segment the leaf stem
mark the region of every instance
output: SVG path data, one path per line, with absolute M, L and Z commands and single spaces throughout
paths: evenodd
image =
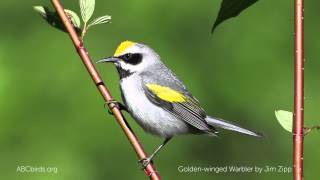
M 88 29 L 87 24 L 87 22 L 84 22 L 84 24 L 81 35 L 81 39 L 83 42 L 84 38 L 84 37 Z
M 320 130 L 320 125 L 313 125 L 315 126 L 308 127 L 304 127 L 304 136 L 308 135 L 311 131 L 316 130 Z

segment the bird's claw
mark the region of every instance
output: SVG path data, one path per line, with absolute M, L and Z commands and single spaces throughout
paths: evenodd
M 152 163 L 152 159 L 150 157 L 148 158 L 144 158 L 139 160 L 138 163 L 141 169 L 145 169 L 150 163 L 151 161 Z
M 115 100 L 109 100 L 111 101 L 106 101 L 104 105 L 105 108 L 108 109 L 108 113 L 111 115 L 113 115 L 113 111 L 112 113 L 113 108 L 118 108 L 119 110 L 123 110 L 128 111 L 126 106 L 119 102 Z

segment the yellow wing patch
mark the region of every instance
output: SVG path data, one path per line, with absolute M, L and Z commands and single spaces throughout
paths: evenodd
M 121 43 L 117 48 L 115 52 L 114 56 L 118 56 L 123 53 L 126 49 L 134 45 L 135 43 L 131 41 L 125 41 Z
M 161 99 L 166 101 L 169 102 L 186 102 L 188 98 L 181 93 L 168 87 L 163 86 L 155 84 L 146 84 L 147 88 L 150 90 Z

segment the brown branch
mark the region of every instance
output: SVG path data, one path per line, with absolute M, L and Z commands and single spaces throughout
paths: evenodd
M 295 0 L 295 59 L 294 92 L 294 129 L 293 133 L 294 153 L 294 163 L 293 161 L 294 169 L 294 180 L 303 180 L 303 154 L 304 122 L 304 0 Z
M 74 28 L 69 19 L 65 13 L 62 5 L 59 0 L 51 0 L 69 34 L 80 57 L 91 77 L 105 101 L 107 102 L 111 102 L 113 99 L 107 88 L 95 68 L 84 46 L 82 41 L 77 34 Z M 135 151 L 140 160 L 147 157 L 147 156 L 144 150 L 139 141 L 128 125 L 121 112 L 115 104 L 113 103 L 109 103 L 109 107 L 114 115 L 115 118 L 121 127 Z M 144 170 L 147 175 L 153 180 L 159 180 L 160 176 L 155 169 L 151 162 Z

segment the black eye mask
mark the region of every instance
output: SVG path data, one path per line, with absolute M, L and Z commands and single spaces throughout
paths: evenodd
M 126 63 L 130 64 L 135 65 L 139 64 L 142 60 L 142 54 L 136 53 L 129 53 L 125 54 L 121 56 L 118 57 L 120 58 Z

